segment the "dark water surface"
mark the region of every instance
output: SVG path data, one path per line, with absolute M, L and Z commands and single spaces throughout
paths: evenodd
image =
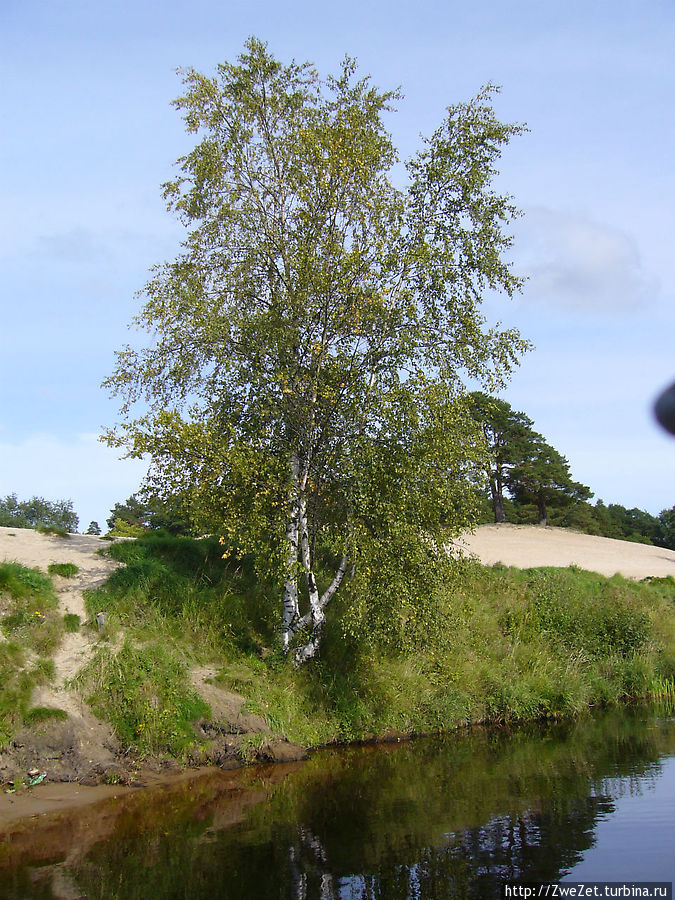
M 289 898 L 296 900 L 420 900 L 428 898 L 496 898 L 505 879 L 547 882 L 562 879 L 672 881 L 675 862 L 675 720 L 672 709 L 621 709 L 573 723 L 513 730 L 482 730 L 446 737 L 317 753 L 305 764 L 252 771 L 236 777 L 217 772 L 160 791 L 140 792 L 9 834 L 0 845 L 0 899 L 7 900 L 74 898 L 129 900 L 163 898 L 194 900 Z

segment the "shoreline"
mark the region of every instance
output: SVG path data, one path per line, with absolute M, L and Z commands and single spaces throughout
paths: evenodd
M 42 785 L 9 801 L 5 794 L 0 797 L 0 849 L 4 868 L 19 864 L 29 854 L 34 865 L 62 867 L 84 857 L 92 846 L 109 838 L 121 822 L 143 815 L 148 808 L 154 809 L 154 818 L 160 822 L 181 807 L 200 817 L 209 814 L 217 815 L 220 824 L 233 825 L 242 820 L 247 809 L 266 801 L 271 789 L 299 767 L 302 763 L 280 763 L 236 770 L 222 770 L 215 767 L 203 767 L 165 774 L 150 774 L 133 786 L 103 785 L 89 787 L 71 783 Z
M 508 730 L 537 725 L 542 726 L 573 722 L 584 715 L 592 715 L 598 709 L 590 706 L 581 713 L 564 717 L 537 717 L 516 722 L 482 721 L 469 722 L 446 729 L 426 732 L 388 732 L 360 739 L 337 741 L 306 748 L 304 756 L 293 759 L 271 759 L 225 766 L 214 764 L 181 767 L 177 760 L 165 760 L 173 765 L 139 767 L 136 779 L 127 783 L 90 785 L 79 782 L 47 782 L 23 789 L 17 794 L 0 793 L 0 846 L 9 833 L 17 833 L 38 823 L 49 826 L 53 820 L 78 814 L 88 809 L 92 811 L 115 801 L 175 791 L 203 780 L 220 782 L 224 789 L 233 793 L 251 792 L 262 781 L 269 785 L 275 785 L 289 774 L 302 768 L 313 754 L 359 747 L 371 747 L 390 751 L 394 746 L 425 738 L 459 736 L 475 730 Z M 654 697 L 628 698 L 618 706 L 625 707 L 659 702 Z
M 304 749 L 304 756 L 293 759 L 272 759 L 221 766 L 216 764 L 182 767 L 175 761 L 175 765 L 165 766 L 141 766 L 137 771 L 137 777 L 127 783 L 91 785 L 76 781 L 63 782 L 47 781 L 39 785 L 22 789 L 16 793 L 8 793 L 5 785 L 0 786 L 0 842 L 7 826 L 14 827 L 28 820 L 66 813 L 103 802 L 141 793 L 173 788 L 207 777 L 221 778 L 235 789 L 245 789 L 246 783 L 276 773 L 284 775 L 301 767 L 313 753 L 366 745 L 392 745 L 438 734 L 456 734 L 473 727 L 489 727 L 491 723 L 472 723 L 445 731 L 426 734 L 389 732 L 361 740 L 334 742 Z
M 39 819 L 48 825 L 50 819 L 106 804 L 111 801 L 176 789 L 205 778 L 219 779 L 232 790 L 242 790 L 245 786 L 243 781 L 251 779 L 251 773 L 259 770 L 262 775 L 269 769 L 278 767 L 295 770 L 300 763 L 262 763 L 255 766 L 242 766 L 236 769 L 223 769 L 217 766 L 203 766 L 176 771 L 160 772 L 141 770 L 137 781 L 129 784 L 114 784 L 84 785 L 77 782 L 48 782 L 10 795 L 3 793 L 0 797 L 0 842 L 4 837 L 7 830 L 17 831 Z

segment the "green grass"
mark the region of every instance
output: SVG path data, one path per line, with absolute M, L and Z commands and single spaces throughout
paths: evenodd
M 133 629 L 142 639 L 148 640 L 160 634 L 190 645 L 201 655 L 221 652 L 227 647 L 232 654 L 258 652 L 274 643 L 276 613 L 267 593 L 256 583 L 252 560 L 223 560 L 221 546 L 216 538 L 198 540 L 155 533 L 133 541 L 122 541 L 105 548 L 104 554 L 126 565 L 113 572 L 102 589 L 84 594 L 90 616 L 106 610 L 111 629 L 120 626 Z
M 36 686 L 50 682 L 54 675 L 53 663 L 48 660 L 40 660 L 32 666 L 27 664 L 27 655 L 24 647 L 12 641 L 0 643 L 0 749 L 4 746 L 24 723 L 33 690 Z
M 15 562 L 1 562 L 0 567 L 0 597 L 16 600 L 31 596 L 37 600 L 50 601 L 54 598 L 54 590 L 50 579 L 37 569 L 29 568 Z
M 577 568 L 520 570 L 463 563 L 438 600 L 434 618 L 444 626 L 417 647 L 397 653 L 368 639 L 367 622 L 354 630 L 351 611 L 339 594 L 332 607 L 320 658 L 298 670 L 280 652 L 275 639 L 279 600 L 276 591 L 256 581 L 252 559 L 223 559 L 216 539 L 195 540 L 156 534 L 112 545 L 106 553 L 127 565 L 113 572 L 105 587 L 87 598 L 90 613 L 106 610 L 110 629 L 123 628 L 131 641 L 117 657 L 107 648 L 88 676 L 93 707 L 111 721 L 126 742 L 147 750 L 183 753 L 193 739 L 189 723 L 197 708 L 184 670 L 190 661 L 208 662 L 219 670 L 217 683 L 246 697 L 248 711 L 262 715 L 274 731 L 309 746 L 392 733 L 417 733 L 447 730 L 472 722 L 512 722 L 574 716 L 590 706 L 605 705 L 641 697 L 672 696 L 675 679 L 675 580 L 657 578 L 640 584 L 617 576 L 609 579 Z
M 78 632 L 81 624 L 81 620 L 79 615 L 71 613 L 66 613 L 63 617 L 64 628 L 67 633 L 74 633 Z
M 4 638 L 0 643 L 0 748 L 4 745 L 24 722 L 33 689 L 36 685 L 47 683 L 53 678 L 53 664 L 49 658 L 62 635 L 62 622 L 58 615 L 56 594 L 50 578 L 38 570 L 25 567 L 15 562 L 2 562 L 0 566 L 0 627 Z
M 77 684 L 84 691 L 95 714 L 110 721 L 119 737 L 127 748 L 133 748 L 143 753 L 168 753 L 174 756 L 181 756 L 193 746 L 196 736 L 191 722 L 210 715 L 210 707 L 188 686 L 186 667 L 180 655 L 163 646 L 155 644 L 138 647 L 127 641 L 117 654 L 107 647 L 101 648 L 95 657 L 77 676 Z
M 6 638 L 32 650 L 39 654 L 50 654 L 58 643 L 61 632 L 61 623 L 56 611 L 57 603 L 56 594 L 50 578 L 38 570 L 25 567 L 15 562 L 0 563 L 0 626 Z
M 67 578 L 73 577 L 80 571 L 77 565 L 70 563 L 52 563 L 48 565 L 47 570 L 50 575 L 56 575 Z
M 24 715 L 24 726 L 29 727 L 41 724 L 48 721 L 63 721 L 68 718 L 68 714 L 62 709 L 50 707 L 31 707 Z

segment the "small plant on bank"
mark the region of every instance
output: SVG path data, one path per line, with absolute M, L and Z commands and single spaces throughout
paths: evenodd
M 47 570 L 50 575 L 55 575 L 67 578 L 73 577 L 79 573 L 79 567 L 72 563 L 52 563 L 48 565 Z
M 244 736 L 239 744 L 239 752 L 243 760 L 247 763 L 252 763 L 260 761 L 262 753 L 269 742 L 269 737 L 264 734 L 251 734 Z
M 46 536 L 53 536 L 68 539 L 70 536 L 69 532 L 65 529 L 60 527 L 49 525 L 40 524 L 40 525 L 35 526 L 35 531 Z
M 66 613 L 63 618 L 64 628 L 67 633 L 74 633 L 78 632 L 81 624 L 81 620 L 79 615 L 72 613 Z
M 63 721 L 68 718 L 68 714 L 63 710 L 58 708 L 37 706 L 39 707 L 33 707 L 27 710 L 24 715 L 24 726 L 29 727 L 44 723 L 48 721 Z

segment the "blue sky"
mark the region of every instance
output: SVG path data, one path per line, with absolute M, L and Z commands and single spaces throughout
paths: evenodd
M 517 224 L 513 259 L 529 280 L 523 295 L 514 301 L 488 300 L 487 313 L 517 327 L 535 344 L 504 394 L 570 462 L 573 474 L 604 500 L 657 512 L 675 503 L 675 443 L 652 422 L 651 406 L 656 393 L 675 378 L 675 276 L 672 266 L 675 199 L 675 63 L 675 8 L 671 0 L 568 0 L 383 3 L 248 3 L 211 0 L 94 3 L 77 0 L 0 0 L 0 198 L 0 253 L 2 312 L 0 323 L 0 493 L 73 500 L 83 529 L 92 518 L 103 523 L 112 505 L 137 489 L 144 471 L 139 461 L 119 461 L 95 436 L 117 420 L 117 405 L 98 387 L 114 365 L 114 351 L 131 338 L 127 329 L 151 265 L 176 256 L 182 231 L 163 206 L 159 185 L 172 174 L 174 160 L 191 145 L 171 101 L 181 90 L 176 68 L 188 65 L 209 73 L 218 62 L 234 59 L 251 33 L 267 41 L 279 59 L 312 60 L 323 74 L 335 70 L 346 52 L 383 88 L 401 86 L 404 97 L 389 124 L 403 158 L 441 122 L 446 105 L 471 98 L 488 80 L 502 86 L 496 109 L 503 119 L 527 123 L 530 132 L 514 141 L 501 160 L 500 186 L 512 194 L 525 215 Z

